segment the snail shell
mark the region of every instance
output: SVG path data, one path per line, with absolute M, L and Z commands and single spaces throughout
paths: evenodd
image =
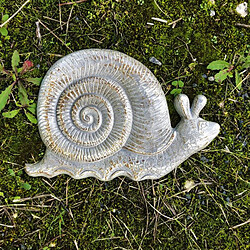
M 136 60 L 120 52 L 108 50 L 91 49 L 77 52 L 69 55 L 58 61 L 49 71 L 44 79 L 39 93 L 38 112 L 39 127 L 41 136 L 46 146 L 55 152 L 72 160 L 83 162 L 95 162 L 111 156 L 124 147 L 129 150 L 142 154 L 154 154 L 164 150 L 173 133 L 170 123 L 169 115 L 164 94 L 156 78 L 145 66 Z
M 177 96 L 175 100 L 175 108 L 182 118 L 176 129 L 171 127 L 167 103 L 163 92 L 159 83 L 153 74 L 142 64 L 136 60 L 118 51 L 94 49 L 89 49 L 72 53 L 57 61 L 49 70 L 44 78 L 40 88 L 37 110 L 39 132 L 43 141 L 47 148 L 46 153 L 42 161 L 31 165 L 26 163 L 26 172 L 32 176 L 41 176 L 52 177 L 59 174 L 66 173 L 75 178 L 82 178 L 93 176 L 106 181 L 121 175 L 127 176 L 135 180 L 152 179 L 160 178 L 172 170 L 191 155 L 208 145 L 219 132 L 219 125 L 199 118 L 199 113 L 206 103 L 206 97 L 197 95 L 190 110 L 188 97 L 184 95 Z

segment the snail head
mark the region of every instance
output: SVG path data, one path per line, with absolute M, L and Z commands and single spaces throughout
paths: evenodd
M 184 142 L 191 145 L 195 148 L 200 149 L 204 148 L 206 146 L 218 135 L 220 128 L 219 124 L 212 122 L 207 121 L 199 117 L 199 113 L 205 106 L 207 102 L 207 98 L 203 95 L 199 95 L 194 98 L 191 108 L 190 109 L 190 104 L 189 99 L 186 95 L 180 94 L 175 98 L 174 102 L 175 108 L 178 113 L 181 117 L 181 122 L 177 125 L 176 129 L 182 138 Z

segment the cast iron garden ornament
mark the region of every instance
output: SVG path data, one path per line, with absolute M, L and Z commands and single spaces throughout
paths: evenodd
M 191 107 L 187 96 L 183 94 L 178 95 L 174 101 L 175 108 L 181 117 L 181 121 L 175 128 L 171 127 L 167 103 L 164 94 L 158 81 L 148 68 L 136 60 L 118 51 L 95 49 L 89 49 L 75 52 L 66 56 L 55 63 L 47 73 L 42 82 L 39 94 L 37 110 L 38 124 L 41 137 L 47 148 L 45 155 L 41 162 L 34 164 L 26 164 L 26 170 L 29 175 L 51 177 L 61 174 L 67 174 L 77 179 L 88 177 L 95 177 L 103 181 L 107 181 L 119 176 L 126 176 L 137 181 L 148 179 L 157 179 L 167 174 L 193 154 L 207 146 L 219 133 L 220 126 L 216 123 L 203 120 L 199 117 L 199 113 L 206 104 L 207 98 L 202 95 L 196 96 Z

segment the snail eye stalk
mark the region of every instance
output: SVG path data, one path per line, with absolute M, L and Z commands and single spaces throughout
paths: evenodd
M 202 95 L 199 95 L 195 97 L 192 104 L 191 111 L 193 118 L 198 118 L 201 110 L 204 108 L 207 102 L 207 98 L 206 97 Z

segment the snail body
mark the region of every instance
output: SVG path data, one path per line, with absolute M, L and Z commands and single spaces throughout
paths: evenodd
M 182 119 L 175 129 L 171 127 L 168 108 L 164 94 L 159 83 L 151 71 L 138 61 L 118 51 L 94 49 L 87 49 L 69 54 L 55 63 L 47 73 L 42 82 L 39 94 L 37 109 L 39 131 L 42 139 L 47 148 L 43 160 L 35 164 L 26 164 L 26 172 L 32 176 L 42 176 L 51 177 L 64 173 L 78 179 L 93 176 L 101 180 L 107 181 L 121 175 L 129 177 L 134 180 L 157 179 L 167 174 L 191 155 L 200 150 L 210 143 L 219 132 L 219 124 L 199 119 L 199 113 L 206 103 L 206 98 L 201 95 L 196 97 L 190 110 L 188 97 L 182 94 L 175 97 L 175 107 Z

